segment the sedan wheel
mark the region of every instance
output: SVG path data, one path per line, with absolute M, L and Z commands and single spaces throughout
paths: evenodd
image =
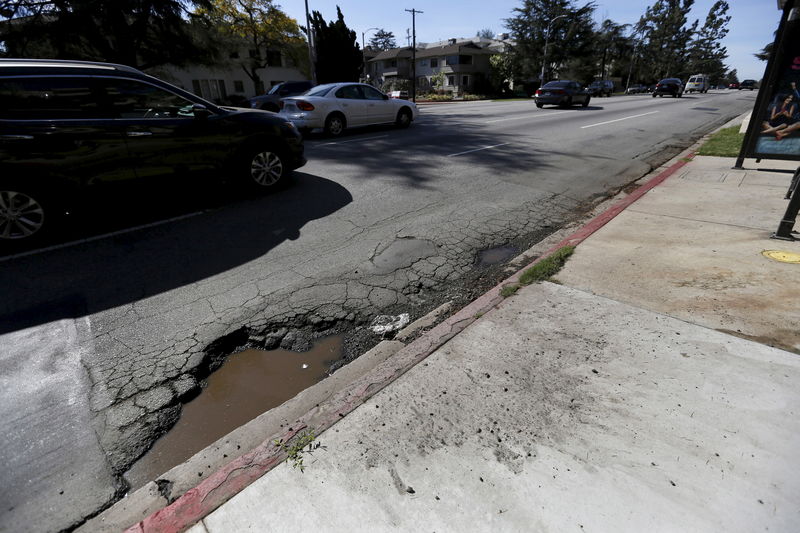
M 400 128 L 406 128 L 410 126 L 412 119 L 411 112 L 406 109 L 402 109 L 398 114 L 396 120 L 396 126 Z
M 261 189 L 266 189 L 271 188 L 280 182 L 286 171 L 282 159 L 277 153 L 267 150 L 259 150 L 254 154 L 250 160 L 249 171 L 249 182 L 254 188 Z
M 328 117 L 325 124 L 325 131 L 328 135 L 336 137 L 342 134 L 345 128 L 345 122 L 343 117 L 339 115 L 333 115 Z
M 45 210 L 40 201 L 27 193 L 10 190 L 0 190 L 0 241 L 6 241 L 27 239 L 41 233 L 45 222 Z

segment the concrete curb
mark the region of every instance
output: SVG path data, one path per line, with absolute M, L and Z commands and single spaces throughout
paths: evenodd
M 472 302 L 455 314 L 397 352 L 390 358 L 336 394 L 301 417 L 283 433 L 273 435 L 251 451 L 232 461 L 178 498 L 174 502 L 127 529 L 126 533 L 179 532 L 188 529 L 285 459 L 285 455 L 273 442 L 279 439 L 286 443 L 304 430 L 319 435 L 424 359 L 483 315 L 491 310 L 505 299 L 500 293 L 504 286 L 517 283 L 524 271 L 566 245 L 578 245 L 649 191 L 671 176 L 688 163 L 693 152 L 689 149 L 675 157 L 679 159 L 633 192 L 590 220 L 577 231 L 550 248 L 543 254 Z

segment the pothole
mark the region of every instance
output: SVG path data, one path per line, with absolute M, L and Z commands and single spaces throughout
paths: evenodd
M 496 265 L 504 263 L 517 256 L 520 252 L 518 247 L 510 245 L 503 245 L 482 250 L 478 252 L 476 267 L 481 268 Z
M 280 405 L 326 377 L 332 364 L 343 357 L 344 335 L 335 335 L 314 341 L 311 350 L 304 352 L 295 352 L 283 349 L 263 350 L 250 349 L 231 355 L 221 367 L 208 378 L 207 385 L 197 397 L 184 405 L 180 419 L 172 429 L 154 443 L 152 448 L 124 474 L 133 491 L 153 480 L 227 434 L 267 411 Z

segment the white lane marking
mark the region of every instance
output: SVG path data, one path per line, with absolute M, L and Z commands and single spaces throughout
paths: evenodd
M 645 113 L 608 121 L 603 122 L 589 125 L 580 127 L 584 129 L 602 125 L 613 123 L 630 119 L 658 113 L 660 111 L 653 111 L 651 112 Z
M 511 143 L 503 143 L 496 145 L 488 146 L 480 148 L 447 155 L 446 157 L 452 157 L 461 155 L 474 152 L 493 148 L 510 144 Z
M 340 141 L 324 143 L 318 144 L 314 146 L 327 146 L 347 143 L 356 142 L 360 142 L 370 140 L 384 138 L 389 136 L 387 135 L 383 135 L 377 136 L 372 137 L 355 139 L 344 141 Z
M 487 124 L 511 120 L 518 120 L 528 118 L 533 118 L 546 117 L 553 116 L 565 113 L 569 113 L 571 111 L 561 111 L 559 112 L 554 112 L 545 114 L 537 113 L 529 114 L 524 116 L 514 117 L 505 118 L 486 121 Z
M 136 231 L 170 223 L 204 214 L 204 211 L 199 211 L 171 218 L 107 233 L 86 238 L 50 246 L 44 248 L 27 251 L 3 257 L 0 257 L 0 263 L 11 260 L 70 247 L 112 237 L 129 233 Z

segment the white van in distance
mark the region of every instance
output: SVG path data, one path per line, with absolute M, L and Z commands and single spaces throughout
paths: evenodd
M 703 74 L 695 74 L 690 77 L 685 87 L 684 92 L 688 93 L 695 92 L 704 93 L 708 91 L 710 87 L 709 80 L 707 76 Z

